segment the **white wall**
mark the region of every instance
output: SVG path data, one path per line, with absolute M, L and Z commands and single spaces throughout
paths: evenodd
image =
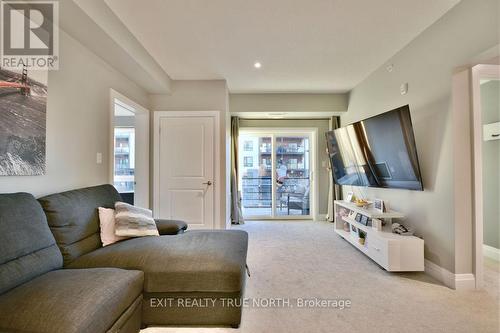
M 227 162 L 229 157 L 228 136 L 229 123 L 228 114 L 228 92 L 225 80 L 203 80 L 197 81 L 193 80 L 187 81 L 180 80 L 171 82 L 171 93 L 167 95 L 150 95 L 151 110 L 156 111 L 220 111 L 220 117 L 220 166 L 219 182 L 220 180 L 221 197 L 215 199 L 220 201 L 220 208 L 221 220 L 216 222 L 217 227 L 224 228 L 228 227 L 229 211 L 229 200 L 228 196 L 229 182 L 229 174 L 227 166 Z
M 218 110 L 224 113 L 227 109 L 227 86 L 225 80 L 177 80 L 172 83 L 170 94 L 154 94 L 150 95 L 151 106 L 152 110 L 159 111 L 197 111 Z
M 451 90 L 452 74 L 456 68 L 468 64 L 470 60 L 498 44 L 498 0 L 464 0 L 420 35 L 361 83 L 351 92 L 348 111 L 341 119 L 343 125 L 407 104 L 410 105 L 425 190 L 424 192 L 381 189 L 370 189 L 366 191 L 368 196 L 388 200 L 392 208 L 404 212 L 407 216 L 406 223 L 414 227 L 425 240 L 425 258 L 452 272 L 461 273 L 462 268 L 455 270 L 454 208 L 453 201 L 453 142 L 451 104 Z M 399 85 L 409 82 L 409 93 L 403 97 L 399 92 Z M 394 71 L 390 73 L 385 69 L 388 63 L 394 64 Z M 471 262 L 462 269 L 471 270 Z
M 142 87 L 150 93 L 168 93 L 170 89 L 171 79 L 123 23 L 119 19 L 103 0 L 67 0 L 59 2 L 59 27 L 70 35 L 118 71 L 122 73 L 131 81 Z
M 295 93 L 286 94 L 284 93 L 266 93 L 262 94 L 230 94 L 229 100 L 231 113 L 244 117 L 244 113 L 255 112 L 301 112 L 305 113 L 324 112 L 343 112 L 347 110 L 348 100 L 348 94 L 317 94 Z
M 109 95 L 112 88 L 147 107 L 149 102 L 146 92 L 110 66 L 64 32 L 60 30 L 60 70 L 49 72 L 48 85 L 46 155 L 47 166 L 45 175 L 24 177 L 0 177 L 0 193 L 26 191 L 38 196 L 80 187 L 108 183 L 109 161 Z M 103 152 L 103 164 L 96 164 L 96 152 Z

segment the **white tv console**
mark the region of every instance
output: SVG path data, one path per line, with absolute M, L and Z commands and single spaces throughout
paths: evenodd
M 388 271 L 394 272 L 409 271 L 424 271 L 424 241 L 418 237 L 412 236 L 403 236 L 393 233 L 391 227 L 392 219 L 400 218 L 404 218 L 404 215 L 395 211 L 381 212 L 372 208 L 367 208 L 359 207 L 351 202 L 336 200 L 334 203 L 334 213 L 335 219 L 334 228 L 335 232 L 382 267 Z M 345 215 L 352 211 L 358 213 L 373 219 L 379 219 L 385 221 L 385 225 L 381 231 L 379 231 L 354 220 Z M 352 226 L 366 233 L 364 245 L 360 244 L 359 237 L 353 232 L 348 232 L 344 230 L 344 222 L 349 223 L 349 229 L 352 230 Z

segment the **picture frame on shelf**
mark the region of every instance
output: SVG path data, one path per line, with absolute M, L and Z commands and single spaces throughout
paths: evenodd
M 351 237 L 358 238 L 358 229 L 353 225 L 351 225 L 350 229 L 350 233 Z
M 380 199 L 374 199 L 373 202 L 373 208 L 378 211 L 380 212 L 384 212 L 384 201 Z
M 368 216 L 362 215 L 360 220 L 359 222 L 364 225 L 367 226 L 368 224 L 368 220 L 369 220 Z
M 352 191 L 351 191 L 347 192 L 347 193 L 345 201 L 348 202 L 352 202 L 353 196 L 354 198 L 354 192 Z
M 382 225 L 382 220 L 378 219 L 372 219 L 372 227 L 373 229 L 378 231 L 382 231 L 383 223 Z

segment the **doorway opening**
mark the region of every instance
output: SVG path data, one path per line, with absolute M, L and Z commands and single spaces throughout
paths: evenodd
M 239 142 L 239 189 L 241 196 L 243 217 L 247 219 L 312 219 L 315 215 L 315 181 L 317 129 L 274 129 L 267 128 L 263 129 L 240 129 Z
M 499 290 L 500 262 L 500 211 L 498 203 L 500 199 L 500 177 L 498 171 L 500 167 L 500 65 L 478 65 L 472 68 L 473 129 L 474 137 L 473 141 L 474 161 L 474 205 L 475 237 L 475 272 L 477 288 L 485 287 L 486 290 Z
M 149 202 L 149 111 L 122 95 L 111 89 L 111 143 L 110 150 L 111 154 L 110 159 L 110 181 L 118 191 L 125 202 L 142 207 L 149 208 Z
M 114 151 L 114 163 L 113 184 L 121 195 L 124 201 L 133 205 L 134 203 L 135 181 L 135 109 L 115 98 Z

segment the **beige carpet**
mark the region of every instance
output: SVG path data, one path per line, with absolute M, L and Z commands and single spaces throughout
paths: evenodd
M 487 257 L 484 257 L 484 275 L 483 279 L 484 289 L 490 293 L 492 297 L 496 298 L 497 302 L 500 302 L 500 263 L 497 261 Z
M 145 329 L 143 333 L 188 333 L 287 332 L 322 332 L 351 333 L 384 332 L 411 333 L 416 332 L 499 333 L 498 280 L 496 291 L 457 292 L 449 289 L 422 273 L 391 274 L 385 271 L 334 233 L 332 224 L 323 222 L 283 221 L 262 222 L 250 221 L 236 228 L 248 231 L 250 239 L 248 261 L 252 275 L 247 282 L 246 297 L 255 299 L 277 297 L 290 299 L 293 305 L 296 298 L 348 299 L 353 303 L 350 308 L 342 310 L 331 308 L 320 309 L 292 308 L 244 308 L 241 327 L 237 330 L 229 328 L 183 328 L 163 327 Z

